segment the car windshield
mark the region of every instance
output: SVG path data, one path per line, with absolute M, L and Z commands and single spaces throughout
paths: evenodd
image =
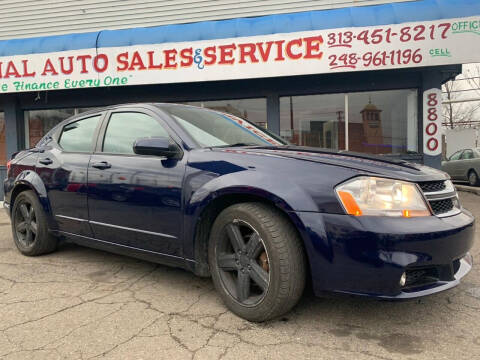
M 169 113 L 190 136 L 202 147 L 223 147 L 248 145 L 271 146 L 288 145 L 285 141 L 263 129 L 245 120 L 232 115 L 215 111 L 187 106 L 171 105 L 162 105 L 161 109 Z

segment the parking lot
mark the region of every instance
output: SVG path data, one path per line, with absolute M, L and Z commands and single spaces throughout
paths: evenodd
M 209 279 L 202 279 L 184 271 L 68 244 L 64 245 L 54 254 L 30 259 L 19 254 L 14 247 L 8 217 L 2 212 L 0 216 L 0 356 L 9 359 L 87 359 L 101 357 L 116 359 L 291 359 L 469 359 L 480 358 L 480 266 L 476 266 L 458 287 L 443 293 L 418 300 L 403 302 L 389 302 L 350 297 L 330 298 L 317 298 L 307 293 L 299 305 L 282 319 L 264 324 L 253 324 L 232 315 L 220 302 Z M 480 217 L 480 196 L 461 192 L 462 204 Z M 480 248 L 477 231 L 477 241 L 473 250 L 474 259 L 480 259 Z

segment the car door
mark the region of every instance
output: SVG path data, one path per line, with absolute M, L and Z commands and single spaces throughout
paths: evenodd
M 468 180 L 468 174 L 470 169 L 474 169 L 475 168 L 475 164 L 477 160 L 473 150 L 471 149 L 465 149 L 461 156 L 459 169 L 459 179 L 464 180 Z
M 154 113 L 146 109 L 130 108 L 122 108 L 121 110 L 109 112 L 104 122 L 95 152 L 91 157 L 88 172 L 88 199 L 89 217 L 95 238 L 125 246 L 152 251 L 169 255 L 182 256 L 181 227 L 182 219 L 182 183 L 185 170 L 185 161 L 156 156 L 138 155 L 133 153 L 133 143 L 139 138 L 162 136 L 171 137 L 172 134 L 165 123 Z
M 459 163 L 463 150 L 460 150 L 452 154 L 448 160 L 442 164 L 442 170 L 443 170 L 449 174 L 452 179 L 458 180 L 460 164 Z
M 95 114 L 65 124 L 51 140 L 41 147 L 36 166 L 36 170 L 45 185 L 52 212 L 58 225 L 58 230 L 69 233 L 87 236 L 93 236 L 88 221 L 87 192 L 87 174 L 88 164 L 95 145 L 96 135 L 99 130 L 103 113 Z

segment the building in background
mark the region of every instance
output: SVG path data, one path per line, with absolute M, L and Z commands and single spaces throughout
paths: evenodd
M 474 0 L 364 1 L 235 1 L 194 1 L 188 4 L 182 1 L 147 3 L 131 0 L 61 2 L 22 1 L 0 6 L 3 19 L 0 28 L 0 160 L 2 166 L 13 152 L 33 146 L 51 127 L 72 115 L 90 108 L 125 102 L 178 102 L 207 107 L 241 116 L 299 145 L 352 151 L 403 158 L 440 168 L 441 151 L 441 86 L 461 72 L 461 64 L 480 61 L 480 43 L 477 32 L 480 25 L 480 2 Z

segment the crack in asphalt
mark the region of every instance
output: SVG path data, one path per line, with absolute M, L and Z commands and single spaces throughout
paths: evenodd
M 409 358 L 422 359 L 439 358 L 472 359 L 473 354 L 480 353 L 480 295 L 480 268 L 475 267 L 457 288 L 430 297 L 403 303 L 385 302 L 346 297 L 338 298 L 315 298 L 310 294 L 305 295 L 299 305 L 283 318 L 261 324 L 250 323 L 231 314 L 220 301 L 210 280 L 198 278 L 185 271 L 67 244 L 56 253 L 30 260 L 22 256 L 14 249 L 9 226 L 0 226 L 0 357 L 22 359 L 29 355 L 35 357 L 79 359 L 122 358 L 136 359 L 142 357 L 180 359 L 238 359 L 239 354 L 248 359 L 320 358 L 331 359 L 345 358 L 390 360 Z M 480 202 L 462 196 L 462 201 L 480 216 Z M 480 247 L 475 243 L 473 254 L 478 256 Z

